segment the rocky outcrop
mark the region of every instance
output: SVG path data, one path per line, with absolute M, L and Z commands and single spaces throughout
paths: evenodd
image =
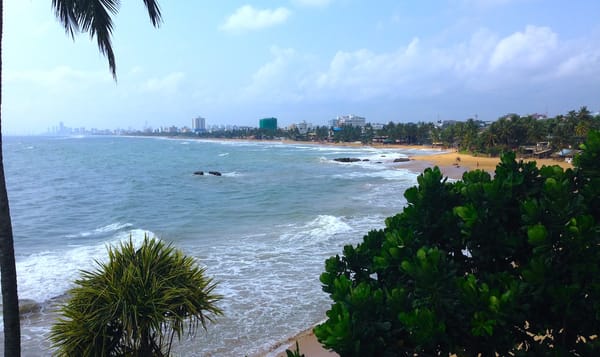
M 196 171 L 192 174 L 197 175 L 204 175 L 204 172 L 202 171 Z
M 408 158 L 396 158 L 394 161 L 394 163 L 401 162 L 407 162 L 411 160 Z
M 361 161 L 361 159 L 357 158 L 343 157 L 345 158 L 335 158 L 332 160 L 339 162 L 348 163 Z

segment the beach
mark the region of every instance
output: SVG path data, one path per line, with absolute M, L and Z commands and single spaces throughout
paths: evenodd
M 500 161 L 500 157 L 493 157 L 477 156 L 453 152 L 440 152 L 439 154 L 427 155 L 416 155 L 410 157 L 411 162 L 404 166 L 418 172 L 422 172 L 425 168 L 429 167 L 438 166 L 444 175 L 450 178 L 461 179 L 464 172 L 477 169 L 493 173 L 496 167 Z M 558 165 L 564 169 L 573 168 L 572 164 L 567 162 L 550 159 L 517 158 L 517 161 L 522 160 L 525 162 L 535 161 L 538 167 Z
M 273 347 L 273 349 L 265 356 L 270 357 L 287 357 L 286 350 L 295 351 L 296 347 L 296 342 L 298 343 L 299 351 L 307 357 L 334 357 L 339 356 L 337 353 L 327 350 L 319 343 L 311 328 Z

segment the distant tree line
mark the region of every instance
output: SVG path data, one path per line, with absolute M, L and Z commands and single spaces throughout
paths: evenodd
M 512 150 L 517 152 L 521 146 L 534 145 L 541 142 L 547 142 L 549 147 L 556 149 L 577 147 L 584 139 L 590 130 L 600 130 L 600 116 L 591 114 L 585 106 L 578 111 L 571 111 L 565 115 L 559 115 L 555 117 L 539 119 L 533 116 L 520 116 L 516 114 L 508 114 L 488 125 L 481 120 L 469 119 L 463 122 L 451 122 L 438 125 L 431 123 L 390 123 L 381 130 L 376 131 L 375 135 L 386 138 L 387 142 L 410 144 L 436 144 L 446 147 L 452 147 L 462 151 L 486 153 L 495 156 L 502 152 Z

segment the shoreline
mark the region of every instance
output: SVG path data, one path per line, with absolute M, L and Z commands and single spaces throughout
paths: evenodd
M 445 177 L 457 180 L 462 179 L 463 174 L 468 171 L 479 169 L 487 172 L 493 175 L 497 166 L 500 161 L 500 157 L 490 157 L 459 153 L 454 150 L 445 149 L 437 146 L 423 145 L 392 144 L 374 143 L 368 145 L 358 142 L 326 142 L 283 140 L 230 139 L 226 138 L 196 138 L 200 140 L 217 141 L 250 142 L 273 143 L 280 143 L 283 145 L 308 145 L 342 147 L 360 147 L 364 148 L 417 150 L 426 151 L 437 151 L 438 153 L 427 155 L 409 155 L 410 161 L 403 163 L 398 163 L 397 168 L 407 169 L 415 173 L 420 174 L 427 168 L 432 168 L 437 165 Z M 545 159 L 525 158 L 517 157 L 515 160 L 527 162 L 535 161 L 538 167 L 557 165 L 564 169 L 573 168 L 573 164 L 565 161 L 561 161 L 553 159 Z
M 410 161 L 398 164 L 396 168 L 407 169 L 418 174 L 422 173 L 426 168 L 439 167 L 443 175 L 451 179 L 460 180 L 465 172 L 478 169 L 483 170 L 493 175 L 497 166 L 500 161 L 500 157 L 489 157 L 458 153 L 454 151 L 447 151 L 440 148 L 417 145 L 397 145 L 393 144 L 365 145 L 354 143 L 327 143 L 284 141 L 279 141 L 285 144 L 308 144 L 330 146 L 340 146 L 363 147 L 417 150 L 438 150 L 439 153 L 428 155 L 417 155 L 409 156 Z M 276 343 L 264 355 L 268 357 L 286 357 L 286 350 L 295 351 L 297 341 L 301 355 L 314 357 L 329 357 L 340 356 L 336 353 L 325 349 L 318 341 L 312 330 L 314 326 L 283 341 Z M 550 159 L 530 159 L 516 157 L 517 161 L 529 162 L 535 161 L 538 167 L 557 165 L 564 169 L 574 168 L 572 163 Z
M 411 161 L 405 167 L 410 169 L 415 168 L 420 169 L 421 173 L 425 168 L 430 167 L 438 166 L 444 176 L 454 179 L 462 179 L 463 172 L 480 169 L 493 175 L 497 166 L 500 162 L 500 157 L 492 157 L 478 156 L 467 154 L 463 154 L 455 152 L 444 152 L 439 154 L 427 155 L 416 155 L 410 157 Z M 538 168 L 545 166 L 552 166 L 557 165 L 564 169 L 574 168 L 572 163 L 550 159 L 521 158 L 517 157 L 517 162 L 521 161 L 526 162 L 536 162 Z M 417 162 L 420 164 L 412 164 Z
M 261 353 L 256 356 L 273 357 L 287 357 L 286 350 L 295 351 L 296 347 L 296 343 L 298 343 L 300 354 L 309 357 L 339 357 L 339 354 L 324 348 L 318 341 L 313 331 L 314 327 L 319 324 L 315 324 L 315 325 L 283 341 L 281 341 L 270 347 L 268 351 Z

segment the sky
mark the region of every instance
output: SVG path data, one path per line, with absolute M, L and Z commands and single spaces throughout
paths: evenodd
M 594 0 L 383 0 L 177 1 L 159 0 L 164 21 L 158 30 L 151 26 L 143 1 L 123 1 L 115 20 L 113 38 L 118 80 L 113 81 L 106 59 L 99 53 L 96 43 L 85 33 L 70 39 L 56 19 L 49 0 L 4 0 L 4 21 L 2 49 L 2 128 L 5 135 L 40 134 L 62 122 L 68 127 L 141 129 L 175 125 L 191 127 L 192 117 L 203 116 L 208 125 L 258 125 L 259 118 L 276 117 L 281 127 L 303 121 L 322 126 L 336 116 L 350 114 L 361 116 L 373 123 L 479 119 L 492 121 L 507 113 L 557 115 L 586 106 L 593 112 L 600 110 L 600 1 Z

